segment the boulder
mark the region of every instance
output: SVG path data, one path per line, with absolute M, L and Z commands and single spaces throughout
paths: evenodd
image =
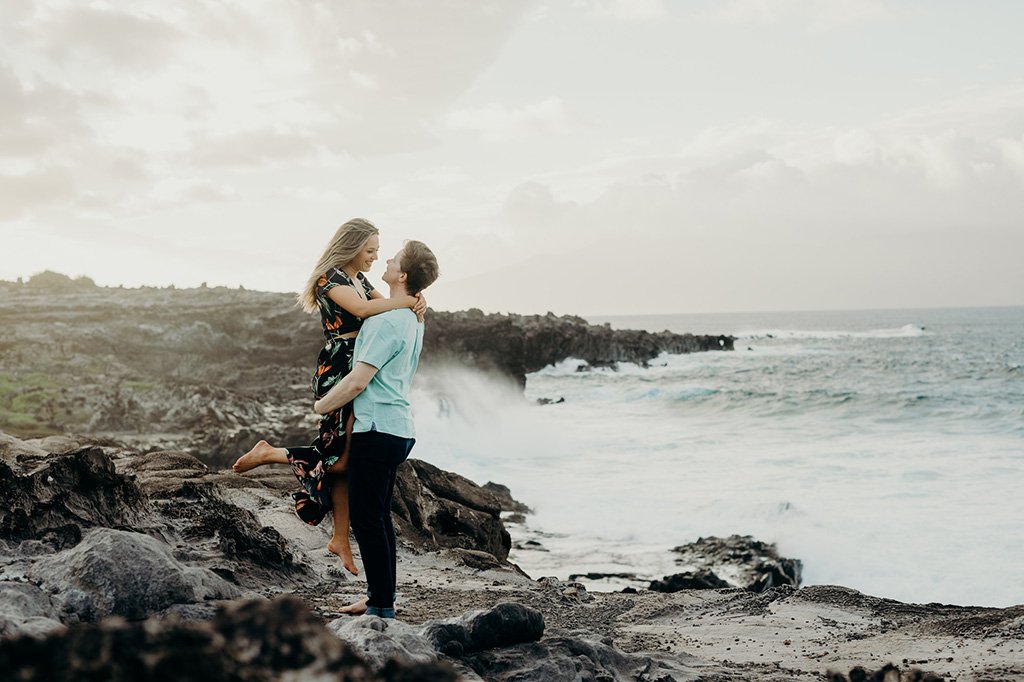
M 544 618 L 538 611 L 516 603 L 502 603 L 490 609 L 471 612 L 453 618 L 427 621 L 421 625 L 410 625 L 398 620 L 388 620 L 370 617 L 336 619 L 327 625 L 330 629 L 364 655 L 375 669 L 383 669 L 387 662 L 396 659 L 408 662 L 427 663 L 442 657 L 458 660 L 471 653 L 538 641 L 544 634 Z
M 459 475 L 444 471 L 420 460 L 411 459 L 399 467 L 392 507 L 401 536 L 430 549 L 455 547 L 486 552 L 500 561 L 506 561 L 511 545 L 511 539 L 499 516 L 504 503 L 498 495 Z
M 490 649 L 466 655 L 460 660 L 485 680 L 500 682 L 546 682 L 552 680 L 602 680 L 610 682 L 666 682 L 677 679 L 695 679 L 691 671 L 686 671 L 685 677 L 679 678 L 670 673 L 680 672 L 676 666 L 662 668 L 662 664 L 645 656 L 627 654 L 616 648 L 611 639 L 604 638 L 587 631 L 567 631 L 557 630 L 539 641 L 497 649 Z
M 466 654 L 528 642 L 535 642 L 543 636 L 545 625 L 543 616 L 540 612 L 517 603 L 502 603 L 489 610 L 470 612 L 453 619 L 433 621 L 424 624 L 420 631 L 435 650 L 458 659 Z
M 144 513 L 145 497 L 137 485 L 131 478 L 117 473 L 110 458 L 99 447 L 88 447 L 70 453 L 49 458 L 41 467 L 29 472 L 20 472 L 0 461 L 0 539 L 15 540 L 50 540 L 60 548 L 75 544 L 81 539 L 81 530 L 98 526 L 113 527 L 131 525 Z
M 48 595 L 37 586 L 30 583 L 22 582 L 0 581 L 0 637 L 9 637 L 20 634 L 31 635 L 42 635 L 62 628 L 57 609 Z
M 175 521 L 180 534 L 190 543 L 190 548 L 198 553 L 214 554 L 220 558 L 218 573 L 230 575 L 233 581 L 256 586 L 271 583 L 290 585 L 307 577 L 309 570 L 307 566 L 296 561 L 290 544 L 276 529 L 262 525 L 251 511 L 239 507 L 227 501 L 215 484 L 196 480 L 179 481 L 174 494 L 154 501 L 154 506 L 166 517 Z
M 676 547 L 672 551 L 678 555 L 674 562 L 690 569 L 690 576 L 698 582 L 702 581 L 712 583 L 716 579 L 726 582 L 725 586 L 740 587 L 756 592 L 762 592 L 773 587 L 785 586 L 800 587 L 802 564 L 799 560 L 781 557 L 775 545 L 757 540 L 750 536 L 732 535 L 726 538 L 703 537 L 692 543 Z
M 174 558 L 168 546 L 152 537 L 138 533 L 105 528 L 88 531 L 77 546 L 42 559 L 34 564 L 28 572 L 28 577 L 39 582 L 51 592 L 65 622 L 95 621 L 110 615 L 118 615 L 130 619 L 139 619 L 176 604 L 201 602 L 210 599 L 229 599 L 239 597 L 240 591 L 209 570 L 187 566 Z
M 650 583 L 649 590 L 668 593 L 688 589 L 709 589 L 728 588 L 733 586 L 708 569 L 702 569 L 697 571 L 680 573 L 665 577 L 661 580 L 655 580 Z

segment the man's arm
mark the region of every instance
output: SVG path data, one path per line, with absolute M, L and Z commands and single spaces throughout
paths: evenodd
M 352 370 L 324 396 L 315 402 L 314 409 L 317 413 L 322 415 L 336 410 L 351 401 L 363 391 L 378 371 L 377 367 L 364 362 L 357 362 Z

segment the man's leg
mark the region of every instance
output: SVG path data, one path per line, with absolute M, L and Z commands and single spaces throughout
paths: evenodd
M 390 473 L 384 520 L 385 531 L 389 540 L 392 584 L 392 601 L 397 593 L 397 544 L 391 511 L 392 507 L 392 501 L 398 466 L 407 459 L 415 441 L 414 439 L 403 439 L 406 443 L 395 448 L 393 461 L 397 460 L 392 468 Z
M 395 585 L 395 538 L 390 516 L 390 503 L 397 466 L 407 457 L 411 444 L 410 440 L 377 432 L 353 433 L 349 467 L 349 496 L 351 525 L 361 551 L 369 592 L 368 604 L 370 613 L 392 613 Z

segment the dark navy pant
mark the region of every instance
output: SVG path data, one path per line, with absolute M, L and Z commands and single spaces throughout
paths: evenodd
M 396 538 L 391 515 L 391 503 L 398 466 L 407 459 L 416 440 L 375 431 L 352 433 L 348 473 L 350 523 L 361 553 L 368 589 L 368 606 L 380 609 L 393 608 L 396 585 Z

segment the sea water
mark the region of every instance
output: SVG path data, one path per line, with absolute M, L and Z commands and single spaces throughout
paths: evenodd
M 872 595 L 907 601 L 1002 606 L 1024 603 L 1024 308 L 862 311 L 610 317 L 590 319 L 616 328 L 734 335 L 735 351 L 659 356 L 646 367 L 591 368 L 572 358 L 528 376 L 525 401 L 516 388 L 478 373 L 454 368 L 425 377 L 416 388 L 418 441 L 414 455 L 477 480 L 503 483 L 535 512 L 513 529 L 518 548 L 509 557 L 531 575 L 632 574 L 635 578 L 590 580 L 591 589 L 614 589 L 679 572 L 670 548 L 710 535 L 748 534 L 777 544 L 781 555 L 802 560 L 804 584 L 841 584 Z M 565 402 L 538 405 L 539 398 Z

